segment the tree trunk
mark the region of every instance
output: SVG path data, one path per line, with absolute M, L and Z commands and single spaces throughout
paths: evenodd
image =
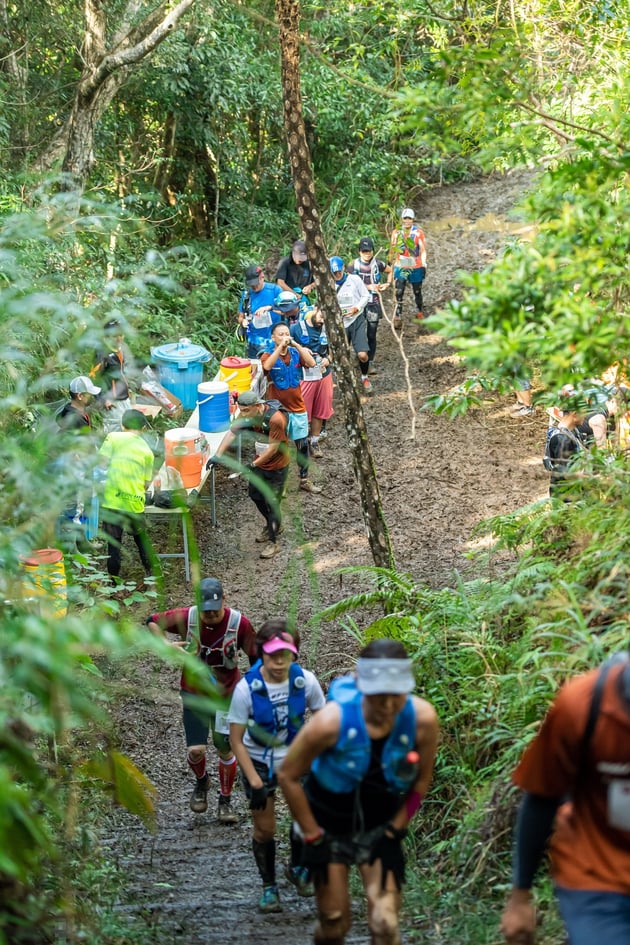
M 194 0 L 164 0 L 135 25 L 131 25 L 136 18 L 141 5 L 140 0 L 129 0 L 119 19 L 120 27 L 107 49 L 107 32 L 104 6 L 100 0 L 85 0 L 85 33 L 82 49 L 83 72 L 78 83 L 70 115 L 46 156 L 40 159 L 40 167 L 50 168 L 53 159 L 63 153 L 62 170 L 67 176 L 70 186 L 81 186 L 85 181 L 94 162 L 93 150 L 95 130 L 99 120 L 123 84 L 129 72 L 171 34 Z
M 285 128 L 299 216 L 301 220 L 311 266 L 317 285 L 319 301 L 324 315 L 327 334 L 337 372 L 338 382 L 344 405 L 346 431 L 352 456 L 355 475 L 359 485 L 362 509 L 373 559 L 378 567 L 394 568 L 394 556 L 382 508 L 375 468 L 362 409 L 355 370 L 355 356 L 348 345 L 322 234 L 302 109 L 299 60 L 299 0 L 274 0 L 280 35 Z

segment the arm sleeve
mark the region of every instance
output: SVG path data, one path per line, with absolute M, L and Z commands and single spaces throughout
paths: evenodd
M 556 812 L 562 798 L 552 798 L 526 793 L 519 808 L 517 819 L 513 857 L 513 887 L 520 889 L 530 889 L 544 853 L 551 833 Z

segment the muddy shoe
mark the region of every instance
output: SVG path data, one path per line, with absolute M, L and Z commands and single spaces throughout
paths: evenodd
M 272 558 L 280 552 L 280 546 L 277 542 L 273 542 L 269 541 L 267 545 L 261 552 L 259 556 L 262 559 L 268 559 Z
M 309 452 L 311 457 L 315 459 L 320 459 L 323 457 L 323 453 L 318 444 L 309 443 Z
M 238 816 L 231 806 L 231 796 L 228 796 L 220 794 L 218 804 L 218 819 L 220 824 L 237 824 L 239 819 Z
M 300 490 L 307 492 L 311 494 L 319 494 L 322 492 L 322 488 L 314 484 L 308 479 L 301 479 L 299 486 Z
M 394 316 L 393 321 L 393 327 L 398 330 L 402 329 L 402 318 L 399 316 Z
M 374 364 L 374 362 L 370 361 L 369 364 L 368 374 L 372 376 L 377 375 L 379 372 L 377 368 Z
M 277 886 L 273 885 L 271 886 L 265 886 L 261 897 L 259 901 L 259 911 L 263 913 L 275 913 L 283 911 L 280 903 Z
M 268 528 L 265 526 L 259 535 L 255 536 L 255 543 L 265 543 L 270 540 Z
M 373 386 L 367 376 L 363 376 L 362 379 L 362 385 L 364 390 L 366 394 L 373 394 Z
M 208 808 L 207 796 L 209 788 L 209 777 L 207 773 L 203 778 L 198 779 L 190 799 L 190 810 L 196 813 L 204 813 Z
M 289 882 L 295 886 L 298 895 L 305 897 L 310 897 L 314 895 L 314 887 L 312 882 L 309 878 L 307 869 L 303 867 L 287 865 L 285 869 L 285 874 Z

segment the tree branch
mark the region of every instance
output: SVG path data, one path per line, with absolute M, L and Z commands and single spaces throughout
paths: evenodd
M 92 95 L 112 73 L 142 60 L 151 52 L 171 33 L 181 17 L 193 4 L 195 0 L 182 0 L 156 24 L 157 14 L 169 7 L 171 3 L 167 0 L 138 27 L 130 32 L 117 49 L 105 56 L 95 70 L 80 83 L 80 94 L 85 97 Z M 132 35 L 136 39 L 135 44 L 128 48 L 122 48 Z

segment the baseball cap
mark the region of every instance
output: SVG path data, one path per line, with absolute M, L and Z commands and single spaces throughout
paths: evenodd
M 388 694 L 407 694 L 413 691 L 415 684 L 412 668 L 412 661 L 408 659 L 378 658 L 374 659 L 358 658 L 356 666 L 357 689 L 362 693 L 367 695 Z
M 262 647 L 263 652 L 267 654 L 272 654 L 280 650 L 288 650 L 297 656 L 298 650 L 289 634 L 282 634 L 282 636 L 274 637 L 263 644 Z
M 298 261 L 302 262 L 307 260 L 307 250 L 305 242 L 302 240 L 298 240 L 293 243 L 292 250 L 292 254 L 296 259 Z
M 237 404 L 242 407 L 246 407 L 261 404 L 264 402 L 253 390 L 247 390 L 239 393 Z
M 258 284 L 260 277 L 263 273 L 263 269 L 259 266 L 255 265 L 251 265 L 246 269 L 245 276 L 245 281 L 248 286 L 254 286 Z
M 71 381 L 69 387 L 70 392 L 75 394 L 80 393 L 87 393 L 95 395 L 100 394 L 101 388 L 94 385 L 90 378 L 87 376 L 78 376 Z
M 290 312 L 299 307 L 299 298 L 293 291 L 284 291 L 280 292 L 273 306 L 274 309 L 281 312 Z
M 410 218 L 415 219 L 415 212 L 413 209 L 409 208 L 404 208 L 401 213 L 401 218 Z
M 218 579 L 212 578 L 205 578 L 199 583 L 200 605 L 201 611 L 217 611 L 221 609 L 223 598 L 223 588 L 221 583 Z
M 367 252 L 370 251 L 374 252 L 374 243 L 372 239 L 368 237 L 365 237 L 360 240 L 359 245 L 359 252 L 363 251 Z
M 134 409 L 129 409 L 124 412 L 121 421 L 121 426 L 127 430 L 140 430 L 147 426 L 148 422 L 146 417 L 139 411 Z

